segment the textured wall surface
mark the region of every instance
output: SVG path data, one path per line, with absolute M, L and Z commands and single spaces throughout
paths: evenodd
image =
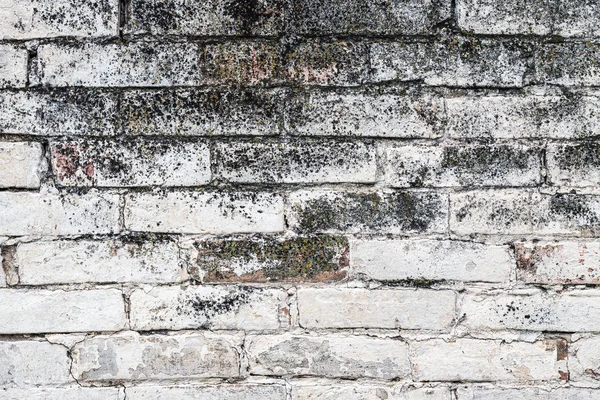
M 91 400 L 327 400 L 576 400 L 600 400 L 600 171 L 600 2 L 596 0 L 84 0 L 0 0 L 0 399 Z

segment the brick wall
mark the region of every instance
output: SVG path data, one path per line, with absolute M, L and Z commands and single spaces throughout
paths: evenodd
M 348 399 L 371 400 L 600 399 L 600 225 L 600 2 L 593 0 L 497 1 L 487 0 L 123 0 L 0 0 L 0 399 L 101 400 L 247 399 L 252 400 Z

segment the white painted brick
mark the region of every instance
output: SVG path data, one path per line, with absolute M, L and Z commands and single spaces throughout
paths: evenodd
M 193 286 L 185 287 L 175 286 L 173 287 L 156 287 L 146 292 L 144 289 L 135 290 L 131 295 L 131 325 L 133 330 L 158 330 L 169 329 L 173 330 L 202 328 L 251 330 L 280 329 L 280 314 L 286 306 L 287 293 L 278 289 L 259 288 L 232 286 Z
M 351 243 L 350 262 L 354 274 L 359 273 L 367 275 L 370 279 L 389 281 L 412 279 L 498 282 L 508 282 L 514 260 L 511 256 L 508 246 L 489 245 L 459 241 L 415 240 L 357 240 Z
M 416 389 L 410 388 L 406 389 L 401 386 L 359 384 L 335 384 L 325 383 L 319 386 L 304 384 L 292 384 L 292 400 L 344 400 L 348 399 L 361 400 L 451 400 L 451 393 L 449 388 L 442 387 L 432 388 L 420 388 Z
M 451 291 L 417 290 L 387 290 L 341 289 L 332 288 L 320 289 L 307 288 L 298 290 L 298 307 L 301 326 L 308 329 L 323 328 L 378 328 L 448 330 L 453 321 L 455 306 L 455 294 Z
M 75 291 L 51 290 L 23 290 L 1 289 L 0 294 L 0 320 L 7 322 L 0 325 L 0 334 L 51 333 L 98 331 L 115 331 L 123 329 L 126 321 L 124 301 L 121 290 L 111 289 Z
M 593 389 L 572 387 L 560 388 L 541 387 L 537 388 L 520 387 L 514 388 L 506 388 L 484 387 L 477 386 L 473 387 L 468 386 L 458 387 L 457 395 L 459 400 L 512 400 L 516 399 L 531 400 L 597 400 L 600 393 L 598 390 Z
M 248 336 L 246 340 L 246 348 L 250 356 L 250 374 L 275 376 L 290 375 L 314 375 L 332 378 L 345 378 L 352 379 L 365 377 L 389 380 L 406 377 L 410 371 L 407 353 L 407 344 L 398 340 L 361 337 L 323 336 L 297 336 L 289 334 L 274 336 Z
M 41 175 L 43 167 L 43 150 L 40 143 L 30 142 L 0 142 L 0 188 L 38 188 L 40 184 Z
M 0 342 L 0 387 L 0 398 L 5 399 L 4 388 L 14 387 L 41 386 L 61 385 L 74 381 L 69 373 L 69 359 L 67 355 L 67 349 L 63 346 L 51 344 L 47 342 L 29 341 L 18 341 Z M 7 324 L 8 320 L 3 317 L 3 325 Z M 16 307 L 16 303 L 11 306 Z
M 73 363 L 72 371 L 77 380 L 88 382 L 97 382 L 121 380 L 130 381 L 162 379 L 185 379 L 214 377 L 231 378 L 239 377 L 240 372 L 239 365 L 240 361 L 237 349 L 241 344 L 241 336 L 213 334 L 208 332 L 202 333 L 179 334 L 173 336 L 163 335 L 141 336 L 134 332 L 127 332 L 109 336 L 97 336 L 76 345 L 72 351 Z
M 516 243 L 517 277 L 528 283 L 555 284 L 600 284 L 600 242 L 594 241 L 562 241 L 555 242 Z
M 347 136 L 417 138 L 431 138 L 438 137 L 444 109 L 443 101 L 438 97 L 431 95 L 419 95 L 387 93 L 341 92 L 327 92 L 312 91 L 299 94 L 293 97 L 286 113 L 286 126 L 291 134 L 317 136 L 325 135 L 330 136 Z
M 559 186 L 576 187 L 598 187 L 600 184 L 600 155 L 598 154 L 600 147 L 597 142 L 579 142 L 555 144 L 548 144 L 546 154 L 549 179 L 553 185 Z
M 83 195 L 69 194 L 60 195 L 47 193 L 15 192 L 0 192 L 0 235 L 66 235 L 89 234 L 105 234 L 119 231 L 119 196 L 115 194 L 108 194 L 91 191 Z
M 46 38 L 64 36 L 100 37 L 104 36 L 117 36 L 119 7 L 117 0 L 90 0 L 83 3 L 72 0 L 0 0 L 0 39 L 23 39 Z
M 459 314 L 463 320 L 464 325 L 470 330 L 492 329 L 497 330 L 512 329 L 536 331 L 584 332 L 600 330 L 600 304 L 599 300 L 600 292 L 594 290 L 574 291 L 561 293 L 551 292 L 544 293 L 536 290 L 531 290 L 523 293 L 502 293 L 486 295 L 470 294 L 466 295 L 459 310 Z
M 279 232 L 284 230 L 283 201 L 278 194 L 242 192 L 235 193 L 221 192 L 202 193 L 196 192 L 169 192 L 167 193 L 135 193 L 127 195 L 125 210 L 125 223 L 127 228 L 133 231 L 187 233 L 221 233 Z
M 28 56 L 27 51 L 7 44 L 0 44 L 0 88 L 22 88 L 26 86 L 27 80 L 27 70 Z
M 571 373 L 570 378 L 579 385 L 593 386 L 595 388 L 600 388 L 599 376 L 600 370 L 600 337 L 596 336 L 586 338 L 582 338 L 571 344 L 569 351 L 569 369 Z
M 522 145 L 466 145 L 462 144 L 445 146 L 419 146 L 415 145 L 403 146 L 396 146 L 386 149 L 387 157 L 386 173 L 388 182 L 394 187 L 416 187 L 505 186 L 532 186 L 541 183 L 541 170 L 542 154 L 541 149 Z
M 38 399 L 49 400 L 125 400 L 123 390 L 115 387 L 93 388 L 87 388 L 75 386 L 74 387 L 56 388 L 31 388 L 25 389 L 17 388 L 1 390 L 2 400 L 8 400 Z
M 485 95 L 487 96 L 446 98 L 445 103 L 448 120 L 447 131 L 452 138 L 575 138 L 597 135 L 600 128 L 600 98 L 588 96 L 499 96 Z
M 52 142 L 50 147 L 52 168 L 58 182 L 66 186 L 129 187 L 154 185 L 167 186 L 195 186 L 207 184 L 211 180 L 210 159 L 210 151 L 207 144 L 199 142 L 187 142 L 162 140 L 161 142 L 137 139 L 133 141 L 97 140 L 84 139 Z
M 561 193 L 553 195 L 540 195 L 532 212 L 532 216 L 535 221 L 535 231 L 543 234 L 561 234 L 583 236 L 597 236 L 600 231 L 600 196 L 592 194 L 592 195 L 571 193 Z
M 115 239 L 104 241 L 92 241 L 88 240 L 21 243 L 17 245 L 14 262 L 18 265 L 20 283 L 26 285 L 34 285 L 95 282 L 104 283 L 112 282 L 165 283 L 182 281 L 186 276 L 178 262 L 178 246 L 172 241 L 156 241 L 130 242 Z
M 286 400 L 286 388 L 282 385 L 263 384 L 259 385 L 251 384 L 222 384 L 218 386 L 175 386 L 171 387 L 165 386 L 133 387 L 127 388 L 127 400 L 179 400 L 183 399 L 192 400 L 214 399 L 223 400 Z
M 458 339 L 452 343 L 439 339 L 430 340 L 412 343 L 410 352 L 411 362 L 414 378 L 420 381 L 491 381 L 522 382 L 544 380 L 560 380 L 559 368 L 566 370 L 566 364 L 558 359 L 557 340 L 540 341 L 531 343 L 523 342 L 514 342 L 508 343 L 497 340 Z
M 376 147 L 372 144 L 335 141 L 320 141 L 310 142 L 304 140 L 285 143 L 279 142 L 242 142 L 217 144 L 217 162 L 221 178 L 230 182 L 247 183 L 362 183 L 375 182 L 377 173 L 376 154 Z

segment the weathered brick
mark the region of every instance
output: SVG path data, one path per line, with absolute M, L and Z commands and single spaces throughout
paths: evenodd
M 385 192 L 359 192 L 315 190 L 294 192 L 290 196 L 291 209 L 288 218 L 289 226 L 300 232 L 401 233 L 439 232 L 447 231 L 447 211 L 448 196 L 444 193 L 399 191 Z
M 345 182 L 358 183 L 375 182 L 377 173 L 376 154 L 376 147 L 371 143 L 343 142 L 330 140 L 314 142 L 301 141 L 269 142 L 262 140 L 259 142 L 249 142 L 219 143 L 216 148 L 216 158 L 219 177 L 227 181 L 243 183 L 341 183 Z
M 536 227 L 536 232 L 547 234 L 568 234 L 582 236 L 595 236 L 600 230 L 600 196 L 596 195 L 588 195 L 569 193 L 560 193 L 553 195 L 547 195 L 543 196 L 542 200 L 537 202 L 536 212 L 539 213 L 539 221 Z
M 31 89 L 24 92 L 18 92 L 0 91 L 0 132 L 11 134 L 56 135 L 111 135 L 117 133 L 117 94 L 87 89 L 56 89 L 52 90 L 40 89 Z
M 53 388 L 29 388 L 25 389 L 21 388 L 2 389 L 1 391 L 3 400 L 41 399 L 48 400 L 79 400 L 83 399 L 90 400 L 124 400 L 125 398 L 122 389 L 112 387 L 96 388 L 87 388 L 76 386 L 71 387 Z
M 600 145 L 596 142 L 576 142 L 578 143 L 560 144 L 552 144 L 548 145 L 547 154 L 547 161 L 549 176 L 553 184 L 561 186 L 573 186 L 577 187 L 596 186 L 600 185 L 600 156 L 598 153 L 600 150 Z
M 158 1 L 154 0 L 131 0 L 130 5 L 130 19 L 126 32 L 136 34 L 150 33 L 156 35 L 224 36 L 229 35 L 274 36 L 280 34 L 282 30 L 285 10 L 281 0 L 261 0 L 253 2 L 214 0 L 199 2 L 192 2 L 181 0 Z
M 600 364 L 600 339 L 597 335 L 592 337 L 582 338 L 573 343 L 569 347 L 569 361 L 570 379 L 578 384 L 586 383 L 588 385 L 593 385 L 593 387 L 598 388 L 598 382 L 600 370 L 599 366 Z M 595 392 L 596 396 L 589 399 L 597 397 L 598 391 Z
M 93 191 L 82 195 L 21 192 L 0 192 L 0 235 L 16 236 L 21 235 L 65 235 L 88 234 L 103 234 L 119 232 L 119 196 L 115 194 L 106 194 Z
M 2 289 L 0 293 L 0 320 L 10 321 L 0 325 L 0 334 L 54 333 L 98 331 L 115 331 L 123 329 L 126 321 L 124 301 L 121 290 L 112 289 L 73 291 L 53 290 L 24 290 Z
M 443 146 L 420 146 L 416 145 L 394 146 L 386 149 L 387 157 L 387 179 L 391 186 L 398 187 L 445 187 L 468 186 L 472 187 L 483 186 L 532 186 L 541 183 L 541 171 L 542 149 L 523 145 L 462 145 Z
M 451 393 L 449 388 L 440 387 L 434 388 L 404 388 L 400 385 L 395 386 L 387 385 L 368 385 L 363 383 L 357 384 L 330 384 L 328 383 L 321 386 L 306 384 L 293 384 L 292 389 L 292 400 L 304 400 L 308 399 L 313 400 L 319 399 L 338 400 L 352 399 L 363 400 L 379 400 L 383 399 L 392 400 L 451 400 Z
M 342 41 L 309 40 L 297 44 L 283 55 L 285 59 L 286 77 L 297 84 L 312 85 L 356 86 L 366 81 L 369 71 L 367 59 L 368 50 L 365 44 L 361 43 Z
M 239 377 L 239 355 L 237 349 L 242 343 L 239 336 L 204 333 L 195 333 L 172 335 L 155 335 L 141 336 L 133 331 L 109 336 L 97 336 L 76 345 L 71 352 L 73 360 L 72 371 L 74 376 L 78 381 L 93 382 L 133 381 L 159 379 L 185 379 L 214 377 L 229 378 Z
M 600 278 L 598 268 L 600 261 L 600 242 L 586 242 L 563 241 L 557 242 L 515 243 L 517 266 L 517 278 L 528 283 L 555 284 L 600 284 Z
M 321 289 L 306 288 L 298 290 L 298 308 L 301 326 L 308 329 L 323 328 L 376 328 L 448 330 L 454 319 L 455 313 L 455 294 L 450 291 L 416 290 L 388 290 L 342 289 L 331 288 Z
M 185 233 L 227 233 L 278 232 L 284 230 L 283 204 L 282 198 L 278 194 L 265 193 L 243 192 L 164 192 L 160 193 L 133 193 L 126 196 L 125 223 L 128 229 L 135 231 Z
M 132 330 L 158 330 L 167 329 L 174 330 L 202 328 L 252 330 L 277 329 L 286 322 L 280 322 L 280 318 L 284 320 L 287 295 L 284 291 L 277 289 L 259 288 L 235 286 L 196 286 L 184 287 L 177 286 L 173 287 L 156 287 L 147 292 L 143 289 L 136 290 L 131 294 L 130 319 Z
M 531 400 L 594 400 L 598 398 L 599 392 L 597 389 L 580 388 L 575 387 L 555 388 L 530 388 L 526 387 L 512 388 L 501 388 L 464 386 L 458 388 L 457 395 L 460 400 L 509 400 L 517 398 Z
M 600 6 L 595 2 L 590 2 L 583 0 L 559 1 L 553 0 L 529 2 L 524 3 L 514 0 L 499 2 L 488 0 L 460 0 L 456 3 L 458 23 L 460 28 L 472 33 L 483 34 L 520 34 L 572 36 L 600 36 L 600 23 L 596 17 L 600 11 Z
M 42 144 L 34 142 L 0 142 L 0 188 L 38 188 L 40 185 L 41 174 L 44 166 Z
M 281 89 L 265 90 L 258 89 L 250 90 L 181 89 L 173 91 L 128 91 L 123 94 L 120 112 L 124 133 L 135 135 L 204 135 L 208 136 L 219 135 L 276 135 L 280 133 L 279 120 L 282 113 L 286 91 Z
M 83 3 L 72 0 L 1 0 L 0 5 L 2 12 L 0 20 L 0 39 L 28 39 L 67 36 L 95 37 L 112 36 L 117 36 L 118 32 L 119 5 L 117 0 L 93 0 Z
M 0 88 L 22 88 L 26 86 L 27 82 L 27 73 L 28 55 L 26 50 L 7 44 L 0 44 Z
M 522 382 L 544 380 L 548 381 L 560 379 L 559 367 L 566 371 L 566 363 L 561 361 L 562 357 L 558 350 L 564 345 L 562 340 L 551 340 L 532 342 L 514 342 L 508 343 L 497 340 L 458 339 L 452 343 L 439 339 L 412 342 L 410 355 L 414 378 L 420 381 L 491 381 Z
M 135 42 L 127 44 L 79 44 L 67 45 L 47 44 L 38 46 L 38 67 L 42 84 L 50 86 L 104 86 L 108 87 L 129 86 L 190 86 L 206 84 L 236 84 L 253 85 L 276 81 L 280 72 L 281 66 L 278 47 L 267 43 L 232 42 L 212 44 L 181 43 Z
M 52 141 L 50 146 L 52 169 L 59 184 L 66 186 L 124 187 L 159 185 L 164 186 L 197 186 L 206 184 L 211 180 L 210 159 L 210 151 L 207 143 L 172 140 L 113 140 L 71 139 L 69 140 Z
M 446 42 L 426 43 L 401 43 L 397 42 L 375 43 L 370 46 L 370 58 L 373 71 L 371 78 L 374 82 L 423 80 L 426 85 L 520 87 L 524 85 L 524 77 L 529 67 L 528 54 L 530 50 L 524 46 L 514 42 L 501 42 L 471 38 L 466 39 L 458 38 Z
M 580 42 L 553 44 L 547 44 L 538 48 L 536 56 L 536 66 L 537 64 L 536 78 L 540 83 L 569 86 L 598 86 L 600 83 L 600 69 L 598 66 L 600 63 L 600 44 L 588 42 Z
M 308 375 L 332 378 L 342 378 L 353 379 L 364 377 L 391 380 L 406 377 L 410 372 L 410 367 L 407 355 L 408 349 L 406 344 L 402 341 L 390 339 L 381 339 L 353 336 L 301 336 L 289 334 L 274 336 L 255 336 L 251 335 L 247 337 L 245 346 L 250 356 L 249 374 L 256 375 L 281 376 L 286 375 Z
M 422 281 L 456 280 L 461 281 L 503 282 L 508 282 L 511 274 L 511 268 L 514 263 L 507 246 L 488 245 L 459 241 L 433 240 L 357 240 L 351 243 L 350 262 L 353 274 L 364 274 L 371 279 L 387 281 L 415 280 Z
M 447 132 L 451 137 L 460 138 L 577 138 L 597 135 L 600 128 L 600 101 L 597 97 L 577 95 L 573 94 L 568 96 L 545 96 L 491 95 L 472 97 L 454 97 L 445 99 L 445 107 L 448 118 Z
M 438 1 L 427 0 L 423 1 L 415 0 L 408 1 L 396 0 L 381 3 L 373 2 L 364 2 L 357 0 L 337 0 L 333 1 L 317 0 L 293 0 L 291 8 L 291 28 L 295 33 L 317 35 L 342 34 L 410 35 L 435 34 L 435 26 L 445 20 L 450 18 L 450 2 L 445 0 Z
M 192 277 L 203 282 L 267 282 L 278 281 L 299 282 L 340 280 L 346 278 L 346 268 L 348 264 L 348 240 L 341 236 L 320 235 L 320 236 L 297 237 L 259 236 L 218 239 L 214 238 L 199 240 L 193 240 L 185 246 L 189 249 L 184 253 L 188 264 L 188 271 Z
M 162 386 L 135 386 L 127 389 L 127 400 L 169 400 L 192 399 L 247 400 L 286 400 L 286 389 L 284 385 L 261 384 L 222 384 L 218 386 L 182 386 L 168 387 Z
M 434 95 L 389 90 L 383 91 L 322 91 L 308 90 L 295 93 L 286 110 L 286 128 L 292 135 L 327 136 L 361 136 L 415 138 L 432 138 L 440 136 L 440 129 L 443 118 L 444 105 L 440 97 Z
M 559 293 L 550 292 L 546 294 L 536 290 L 522 291 L 524 292 L 489 294 L 474 294 L 466 295 L 459 313 L 466 327 L 473 330 L 488 329 L 500 330 L 507 329 L 515 329 L 533 331 L 583 332 L 600 330 L 600 306 L 598 300 L 599 292 L 590 290 Z M 585 310 L 585 312 L 574 312 L 574 310 Z
M 69 361 L 66 348 L 58 345 L 54 345 L 47 342 L 29 341 L 19 341 L 0 342 L 0 386 L 0 396 L 6 400 L 4 389 L 12 387 L 63 385 L 74 381 L 69 374 Z M 3 318 L 3 325 L 12 323 L 12 321 Z
M 17 265 L 21 284 L 28 285 L 97 282 L 101 283 L 118 282 L 162 283 L 177 282 L 185 279 L 185 274 L 178 262 L 178 247 L 174 242 L 168 241 L 121 240 L 120 239 L 101 241 L 81 240 L 21 243 L 16 246 L 13 262 Z

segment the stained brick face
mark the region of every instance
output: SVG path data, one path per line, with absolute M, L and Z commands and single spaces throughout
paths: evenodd
M 0 399 L 174 400 L 178 399 L 265 400 L 345 399 L 370 400 L 592 400 L 600 398 L 600 74 L 600 3 L 596 0 L 394 0 L 378 1 L 344 0 L 0 0 Z

